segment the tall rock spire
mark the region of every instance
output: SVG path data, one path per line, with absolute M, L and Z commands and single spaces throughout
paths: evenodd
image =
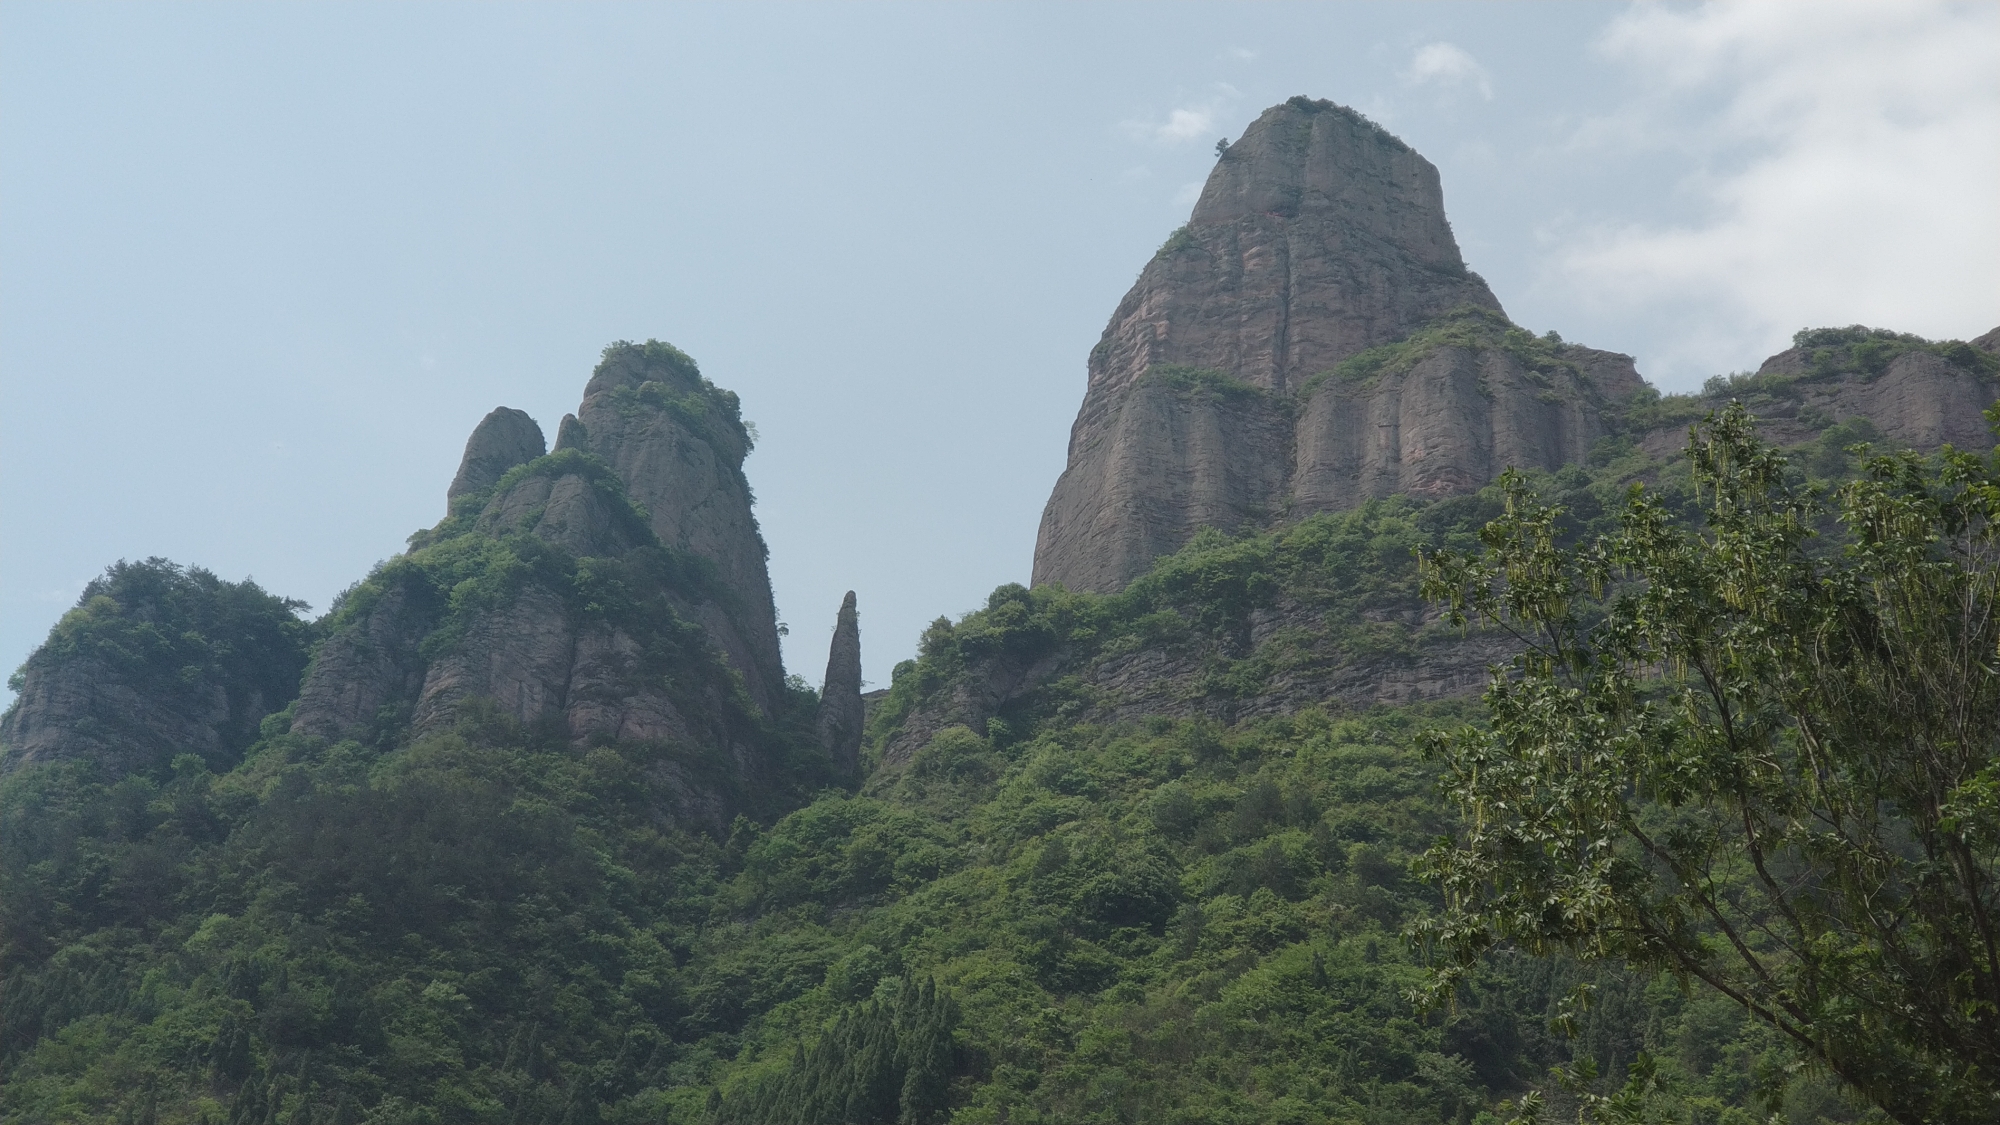
M 858 775 L 865 712 L 861 691 L 861 655 L 855 592 L 847 591 L 840 608 L 831 644 L 816 723 L 818 742 L 840 769 L 850 776 Z
M 1330 378 L 1343 362 L 1456 316 L 1472 324 L 1460 337 L 1495 336 L 1512 327 L 1486 283 L 1466 268 L 1445 215 L 1438 170 L 1407 145 L 1354 111 L 1322 101 L 1295 98 L 1264 112 L 1219 157 L 1188 223 L 1161 247 L 1119 306 L 1088 360 L 1088 387 L 1070 438 L 1068 465 L 1045 508 L 1035 555 L 1034 580 L 1101 592 L 1117 589 L 1208 525 L 1232 532 L 1397 491 L 1447 490 L 1484 483 L 1494 456 L 1520 456 L 1522 465 L 1564 460 L 1598 435 L 1590 419 L 1525 417 L 1489 424 L 1486 395 L 1513 376 L 1506 362 L 1489 371 L 1476 347 L 1425 377 L 1371 368 L 1369 389 L 1389 398 L 1357 400 L 1359 381 Z M 1572 375 L 1594 365 L 1636 388 L 1629 360 L 1592 352 L 1569 363 Z M 1431 389 L 1409 397 L 1404 384 L 1413 380 Z
M 766 561 L 768 552 L 752 510 L 752 493 L 742 468 L 752 441 L 740 417 L 737 396 L 706 381 L 692 358 L 670 345 L 653 340 L 643 345 L 624 343 L 608 348 L 587 387 L 574 424 L 565 418 L 557 445 L 574 445 L 602 459 L 622 481 L 629 497 L 648 512 L 653 532 L 663 546 L 707 560 L 723 594 L 695 615 L 743 676 L 752 698 L 768 713 L 781 693 L 783 677 L 775 608 Z

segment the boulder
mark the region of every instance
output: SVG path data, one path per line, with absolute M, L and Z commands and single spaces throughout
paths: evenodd
M 476 427 L 467 442 L 460 466 L 447 491 L 448 501 L 461 495 L 483 491 L 498 483 L 509 470 L 543 456 L 545 449 L 544 437 L 538 424 L 523 411 L 500 406 L 488 414 Z

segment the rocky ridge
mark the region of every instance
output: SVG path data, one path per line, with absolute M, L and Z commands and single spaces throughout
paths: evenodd
M 183 754 L 194 754 L 207 768 L 228 768 L 259 734 L 261 719 L 291 700 L 306 660 L 310 630 L 294 613 L 302 605 L 269 595 L 248 580 L 231 584 L 200 568 L 186 569 L 157 558 L 136 563 L 120 562 L 86 586 L 76 608 L 65 614 L 15 677 L 16 700 L 0 718 L 0 776 L 32 764 L 71 761 L 95 763 L 111 776 L 156 770 Z
M 555 451 L 541 455 L 538 428 L 517 411 L 495 410 L 470 437 L 445 522 L 412 538 L 412 550 L 371 575 L 334 614 L 292 713 L 292 732 L 328 740 L 418 737 L 450 729 L 470 711 L 487 708 L 580 745 L 603 741 L 648 742 L 678 748 L 687 808 L 703 819 L 722 816 L 731 802 L 721 795 L 754 779 L 767 765 L 761 730 L 787 706 L 765 556 L 741 466 L 750 444 L 733 395 L 708 383 L 685 354 L 656 342 L 609 347 L 587 389 L 580 415 L 565 418 Z
M 524 411 L 500 406 L 483 418 L 468 440 L 459 468 L 447 491 L 447 502 L 461 495 L 483 491 L 497 484 L 508 470 L 542 456 L 546 451 L 546 443 L 539 425 Z
M 1485 283 L 1465 267 L 1445 215 L 1437 170 L 1420 155 L 1352 109 L 1296 97 L 1266 111 L 1222 151 L 1187 224 L 1166 241 L 1120 304 L 1088 360 L 1088 385 L 1071 434 L 1067 464 L 1046 505 L 1036 544 L 1032 582 L 1097 592 L 1116 592 L 1207 527 L 1231 534 L 1267 529 L 1396 494 L 1430 498 L 1471 493 L 1509 466 L 1550 471 L 1585 460 L 1606 439 L 1637 441 L 1657 457 L 1679 448 L 1684 419 L 1661 420 L 1630 357 L 1529 334 L 1510 323 Z M 1781 443 L 1803 441 L 1844 419 L 1865 418 L 1889 441 L 1916 449 L 1983 441 L 1982 409 L 1995 398 L 1989 336 L 1951 350 L 1896 333 L 1831 329 L 1771 359 L 1739 391 L 1761 394 L 1767 434 Z

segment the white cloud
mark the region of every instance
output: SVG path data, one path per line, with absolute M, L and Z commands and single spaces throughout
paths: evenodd
M 1171 109 L 1163 121 L 1128 121 L 1122 124 L 1125 131 L 1136 139 L 1174 146 L 1204 140 L 1212 141 L 1220 135 L 1215 132 L 1222 112 L 1228 105 L 1241 97 L 1241 91 L 1226 83 L 1217 82 L 1212 88 L 1214 92 L 1209 98 Z
M 1861 322 L 1934 336 L 1972 336 L 2000 321 L 2000 201 L 2000 6 L 1912 2 L 1877 4 L 1830 0 L 1820 3 L 1726 3 L 1692 8 L 1636 6 L 1611 24 L 1598 48 L 1639 82 L 1631 104 L 1587 124 L 1576 136 L 1578 160 L 1666 148 L 1684 155 L 1693 168 L 1682 185 L 1699 216 L 1685 222 L 1605 224 L 1573 231 L 1556 250 L 1552 282 L 1602 311 L 1678 310 L 1700 328 L 1648 367 L 1677 385 L 1775 351 L 1799 327 Z
M 1447 90 L 1468 86 L 1477 90 L 1485 100 L 1491 100 L 1493 96 L 1490 76 L 1483 66 L 1468 52 L 1452 43 L 1440 41 L 1418 48 L 1402 76 L 1411 85 L 1431 85 Z
M 1154 138 L 1165 142 L 1174 143 L 1200 139 L 1212 131 L 1216 118 L 1216 112 L 1210 106 L 1197 109 L 1179 108 L 1172 110 L 1166 122 L 1154 128 Z

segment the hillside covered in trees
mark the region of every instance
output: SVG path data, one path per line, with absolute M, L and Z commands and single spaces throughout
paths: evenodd
M 10 682 L 18 697 L 0 720 L 0 1120 L 131 1125 L 912 1125 L 1030 1123 L 1481 1125 L 1548 1119 L 1715 1125 L 1992 1121 L 2000 1066 L 2000 474 L 2000 332 L 1949 342 L 1857 326 L 1806 331 L 1759 369 L 1662 397 L 1624 357 L 1520 329 L 1456 250 L 1434 166 L 1353 110 L 1299 97 L 1267 110 L 1219 159 L 1189 220 L 1152 258 L 1092 352 L 1067 467 L 1044 510 L 1031 585 L 1002 585 L 971 615 L 934 621 L 884 692 L 860 693 L 866 599 L 841 605 L 824 681 L 788 674 L 745 462 L 755 437 L 736 399 L 669 343 L 614 343 L 555 432 L 504 406 L 472 432 L 443 516 L 312 620 L 284 596 L 157 557 L 108 568 Z

